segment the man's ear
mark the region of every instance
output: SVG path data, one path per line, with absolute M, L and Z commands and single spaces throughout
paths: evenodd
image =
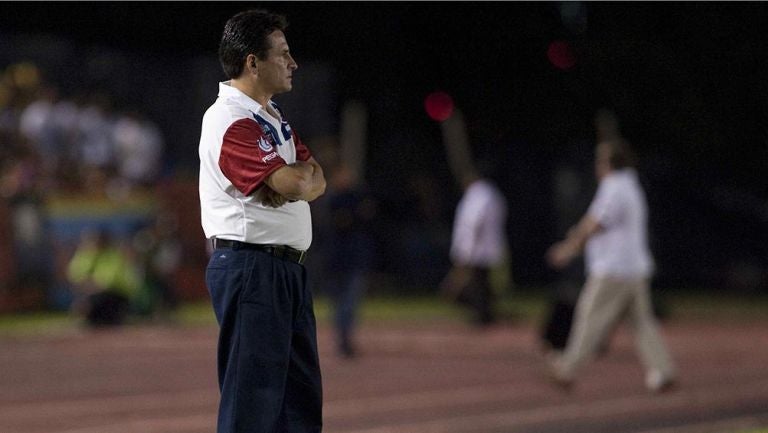
M 257 59 L 255 55 L 251 54 L 249 54 L 246 58 L 246 67 L 249 71 L 249 72 L 253 74 L 257 73 Z

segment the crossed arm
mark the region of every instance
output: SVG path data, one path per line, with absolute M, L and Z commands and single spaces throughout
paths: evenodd
M 263 188 L 262 197 L 262 204 L 273 207 L 280 207 L 288 201 L 302 200 L 310 202 L 316 199 L 325 192 L 326 182 L 322 168 L 312 156 L 308 161 L 299 161 L 279 168 L 267 178 L 265 182 L 268 188 Z

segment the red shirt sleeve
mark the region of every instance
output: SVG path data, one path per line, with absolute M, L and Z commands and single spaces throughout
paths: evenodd
M 287 163 L 279 155 L 272 140 L 253 119 L 244 118 L 233 123 L 227 130 L 224 135 L 219 161 L 219 166 L 223 173 L 237 189 L 245 195 L 249 195 L 259 188 L 267 177 Z
M 300 140 L 298 136 L 295 132 L 291 131 L 295 145 L 296 153 L 296 159 L 302 161 L 308 161 L 312 156 L 312 155 L 308 147 Z

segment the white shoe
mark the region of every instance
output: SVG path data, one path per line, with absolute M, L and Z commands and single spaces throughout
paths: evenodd
M 550 381 L 558 387 L 563 390 L 569 391 L 573 386 L 574 380 L 572 376 L 565 373 L 561 365 L 561 357 L 554 353 L 550 353 L 546 360 L 547 370 L 547 375 Z
M 670 391 L 677 387 L 677 382 L 673 374 L 665 374 L 657 370 L 651 370 L 646 375 L 645 384 L 648 390 L 654 393 L 661 393 Z

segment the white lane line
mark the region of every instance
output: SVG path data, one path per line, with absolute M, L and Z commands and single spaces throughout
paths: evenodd
M 721 392 L 714 392 L 710 389 L 657 396 L 650 396 L 646 394 L 587 402 L 559 404 L 520 410 L 498 411 L 476 415 L 447 417 L 435 420 L 416 421 L 397 425 L 389 425 L 370 428 L 340 430 L 336 433 L 464 433 L 476 431 L 485 431 L 504 428 L 509 429 L 537 423 L 612 417 L 638 412 L 663 411 L 705 406 L 715 403 L 732 400 L 737 396 L 741 398 L 767 398 L 768 381 L 746 385 L 731 386 L 739 390 L 735 395 L 721 387 Z

